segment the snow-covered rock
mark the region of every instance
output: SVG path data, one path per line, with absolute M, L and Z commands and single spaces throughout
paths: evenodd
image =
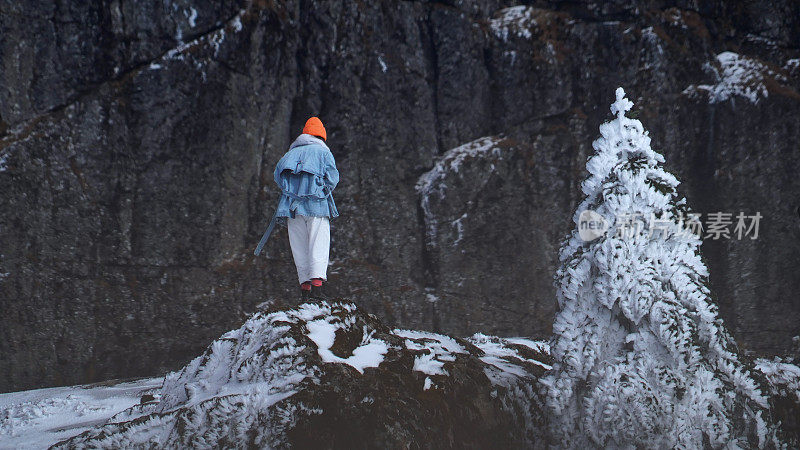
M 432 327 L 447 330 L 458 335 L 467 335 L 479 331 L 488 334 L 549 336 L 555 307 L 552 297 L 552 273 L 558 259 L 554 245 L 563 237 L 565 219 L 571 214 L 571 208 L 561 207 L 551 201 L 569 194 L 570 186 L 551 177 L 564 162 L 560 157 L 570 152 L 568 142 L 555 142 L 548 138 L 530 140 L 525 135 L 500 134 L 481 137 L 453 148 L 440 155 L 429 171 L 421 174 L 416 184 L 418 199 L 418 229 L 425 235 L 422 255 L 426 294 L 429 301 L 425 319 Z M 550 220 L 555 215 L 561 220 Z
M 431 170 L 423 174 L 418 180 L 415 187 L 420 196 L 420 204 L 424 217 L 426 229 L 426 242 L 433 247 L 437 245 L 438 232 L 440 220 L 434 212 L 439 209 L 439 204 L 444 200 L 449 190 L 464 190 L 463 185 L 475 184 L 480 186 L 493 173 L 496 161 L 503 159 L 502 138 L 497 136 L 486 136 L 459 146 L 448 151 L 439 159 Z M 481 179 L 473 179 L 468 176 L 476 173 L 474 169 L 470 170 L 467 176 L 457 177 L 463 165 L 476 162 L 483 163 L 484 170 L 477 172 L 482 175 Z M 455 181 L 455 185 L 451 185 L 447 182 Z
M 536 388 L 538 379 L 550 365 L 547 343 L 477 335 L 465 340 L 428 332 L 389 329 L 351 302 L 337 301 L 302 304 L 295 308 L 255 313 L 241 328 L 226 333 L 208 347 L 205 353 L 177 372 L 169 374 L 152 402 L 136 405 L 114 416 L 109 422 L 58 444 L 54 448 L 126 448 L 285 447 L 312 448 L 375 447 L 407 448 L 422 444 L 438 448 L 534 447 L 543 443 L 544 420 Z

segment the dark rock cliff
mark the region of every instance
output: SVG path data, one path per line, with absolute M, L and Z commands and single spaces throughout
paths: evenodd
M 800 259 L 800 126 L 800 6 L 796 1 L 698 2 L 687 1 L 533 2 L 510 11 L 513 1 L 387 2 L 132 2 L 120 0 L 84 5 L 45 1 L 0 4 L 0 391 L 156 373 L 177 368 L 264 300 L 294 293 L 294 272 L 284 229 L 275 234 L 261 259 L 251 253 L 277 199 L 270 170 L 310 114 L 322 117 L 343 179 L 335 194 L 342 216 L 333 223 L 331 286 L 342 295 L 358 294 L 366 309 L 399 325 L 455 333 L 548 336 L 554 308 L 552 278 L 557 248 L 575 208 L 585 161 L 614 89 L 621 84 L 631 96 L 668 168 L 685 180 L 684 191 L 698 212 L 762 213 L 758 239 L 707 241 L 704 250 L 725 323 L 743 347 L 761 354 L 784 353 L 800 330 L 800 278 L 795 276 Z

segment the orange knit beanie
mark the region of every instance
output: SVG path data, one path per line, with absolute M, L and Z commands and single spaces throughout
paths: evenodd
M 312 135 L 320 138 L 326 141 L 327 139 L 326 131 L 321 121 L 318 117 L 312 117 L 307 120 L 303 129 L 303 133 Z

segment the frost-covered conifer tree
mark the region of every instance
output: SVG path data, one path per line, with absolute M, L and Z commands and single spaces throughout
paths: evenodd
M 686 202 L 675 193 L 679 181 L 660 166 L 664 157 L 650 148 L 650 138 L 640 122 L 624 115 L 633 105 L 620 87 L 610 110 L 617 118 L 600 126 L 601 137 L 592 144 L 597 153 L 586 163 L 590 175 L 581 186 L 585 197 L 573 219 L 581 227 L 582 212 L 591 209 L 611 225 L 607 232 L 592 240 L 585 240 L 576 228 L 561 248 L 557 284 L 558 309 L 551 346 L 556 365 L 544 380 L 555 446 L 571 448 L 646 448 L 761 447 L 774 445 L 774 430 L 769 420 L 767 399 L 739 358 L 734 342 L 723 326 L 707 286 L 707 269 L 699 255 L 700 238 L 688 227 Z

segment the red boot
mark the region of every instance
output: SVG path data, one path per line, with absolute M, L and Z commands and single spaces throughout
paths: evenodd
M 323 280 L 320 278 L 315 278 L 311 280 L 312 288 L 310 298 L 315 300 L 324 301 L 329 300 L 329 297 L 325 294 L 325 290 L 323 287 Z

